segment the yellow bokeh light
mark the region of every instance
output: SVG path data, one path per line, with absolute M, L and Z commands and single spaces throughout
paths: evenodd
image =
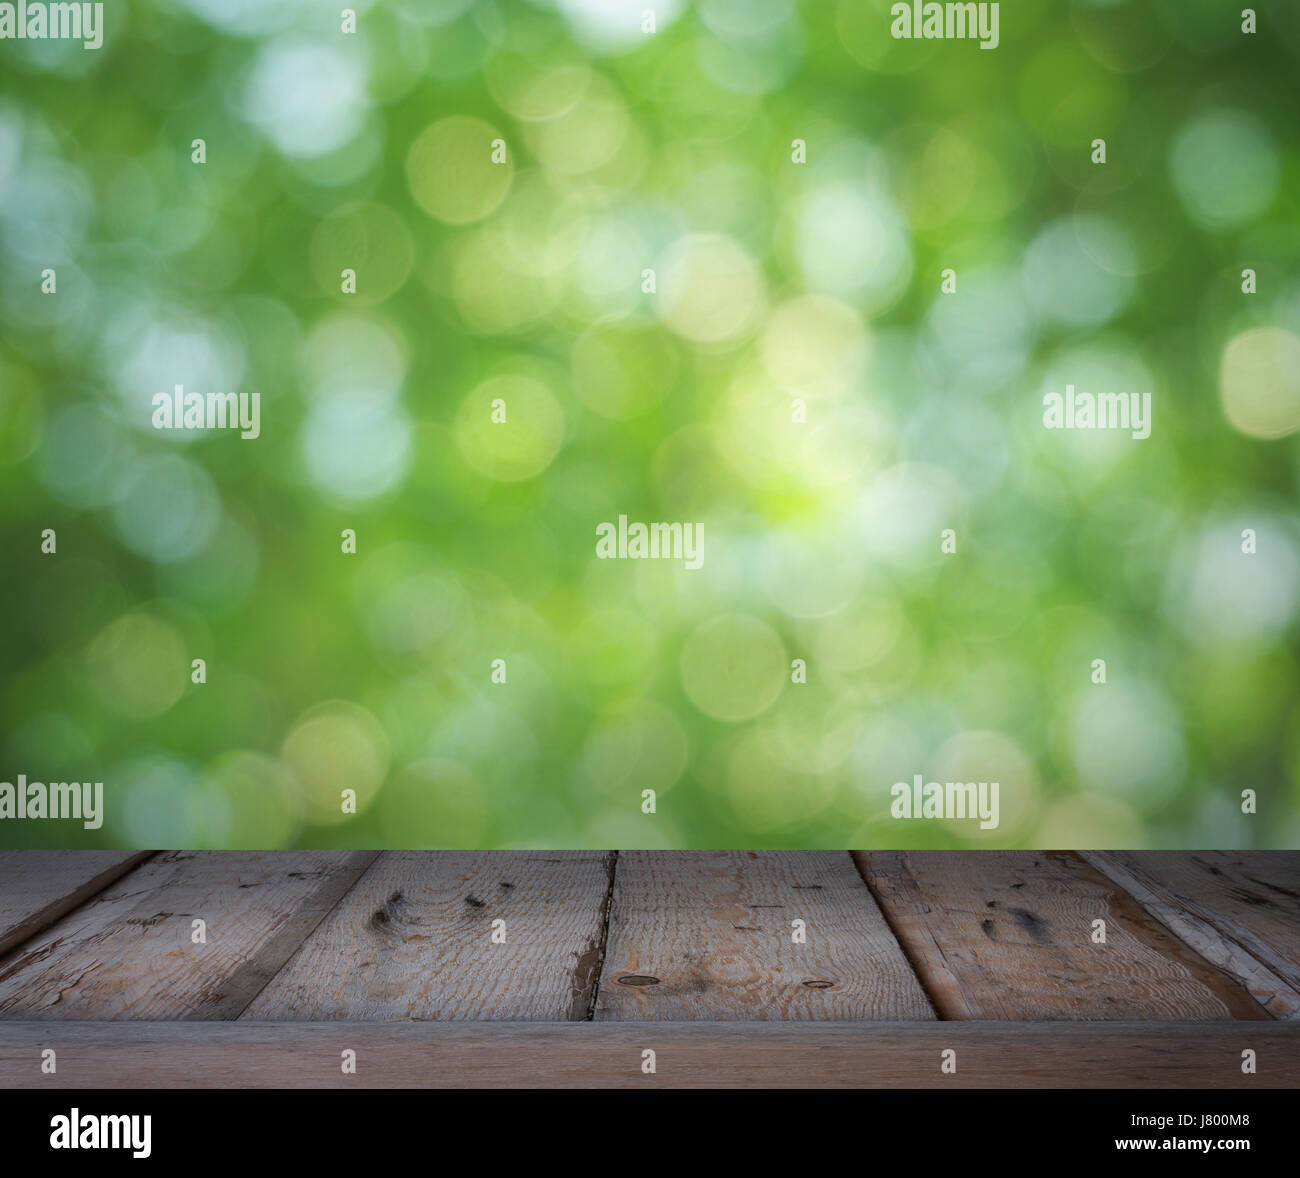
M 90 680 L 98 690 L 104 703 L 115 712 L 133 719 L 143 719 L 164 713 L 179 700 L 189 680 L 190 664 L 182 637 L 167 623 L 147 613 L 139 612 L 119 618 L 104 629 L 91 643 L 87 657 Z
M 775 630 L 763 620 L 748 614 L 728 614 L 715 617 L 699 625 L 686 640 L 680 658 L 680 671 L 684 689 L 693 704 L 706 715 L 728 722 L 737 722 L 753 718 L 769 708 L 781 694 L 789 670 L 784 645 Z
M 763 279 L 754 261 L 740 244 L 721 234 L 689 234 L 671 246 L 660 263 L 658 308 L 664 321 L 675 334 L 699 343 L 717 343 L 736 339 L 751 330 L 761 313 L 764 299 Z
M 1242 332 L 1232 339 L 1223 353 L 1219 376 L 1221 405 L 1232 425 L 1243 433 L 1255 438 L 1278 438 L 1300 430 L 1300 337 L 1285 329 L 1264 327 Z
M 462 402 L 456 424 L 457 443 L 466 462 L 482 474 L 502 482 L 516 482 L 535 477 L 552 462 L 564 438 L 565 426 L 563 411 L 550 389 L 538 379 L 521 373 L 504 373 L 482 382 Z
M 782 389 L 803 397 L 835 396 L 862 378 L 868 338 L 860 315 L 846 303 L 825 296 L 809 295 L 790 300 L 776 309 L 767 322 L 760 344 L 762 360 L 768 375 Z
M 358 303 L 367 304 L 383 301 L 400 289 L 410 274 L 415 250 L 413 239 L 405 223 L 393 210 L 378 204 L 367 204 L 338 213 L 322 221 L 313 234 L 309 251 L 312 271 L 322 289 L 332 294 L 340 292 L 343 285 L 343 270 L 355 272 L 355 290 L 349 293 Z
M 449 116 L 427 127 L 415 140 L 407 154 L 406 169 L 412 196 L 430 216 L 451 224 L 468 224 L 485 218 L 501 204 L 510 188 L 514 169 L 512 152 L 505 145 L 503 162 L 494 162 L 494 141 L 504 138 L 501 133 L 482 120 L 464 116 Z
M 373 801 L 388 773 L 389 743 L 380 723 L 364 707 L 338 700 L 318 704 L 300 717 L 283 743 L 281 754 L 283 762 L 295 777 L 309 821 L 326 824 L 346 822 L 353 814 L 345 807 L 345 790 L 355 791 L 355 813 L 363 812 Z

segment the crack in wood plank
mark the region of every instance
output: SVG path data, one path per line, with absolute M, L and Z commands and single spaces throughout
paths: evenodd
M 594 1019 L 608 940 L 618 855 L 618 851 L 608 851 L 606 855 L 607 886 L 602 905 L 599 930 L 575 965 L 572 987 L 573 1000 L 569 1018 L 575 1021 L 590 1021 Z

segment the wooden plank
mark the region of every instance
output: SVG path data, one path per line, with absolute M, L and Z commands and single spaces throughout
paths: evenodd
M 1052 1020 L 1056 1019 L 1259 1020 L 1270 1016 L 1244 989 L 1172 935 L 1127 894 L 1071 852 L 974 851 L 921 851 L 913 852 L 855 852 L 859 866 L 944 1019 Z M 1093 920 L 1105 920 L 1105 944 L 1093 943 Z
M 375 852 L 311 851 L 293 852 L 166 852 L 151 859 L 0 961 L 0 1018 L 103 1019 L 231 1019 L 241 1012 L 375 857 Z M 206 944 L 192 942 L 192 920 L 206 922 Z
M 855 1022 L 679 1023 L 567 1022 L 260 1023 L 241 1021 L 215 1023 L 0 1023 L 0 1087 L 49 1088 L 685 1088 L 1100 1088 L 1289 1089 L 1300 1085 L 1300 1027 L 1286 1023 L 889 1023 Z M 41 1050 L 57 1051 L 57 1073 L 41 1074 Z M 941 1074 L 942 1051 L 956 1051 L 956 1074 Z M 356 1074 L 342 1074 L 342 1051 L 356 1052 Z M 1242 1051 L 1256 1052 L 1256 1074 L 1242 1073 Z M 655 1073 L 641 1071 L 645 1050 L 655 1051 Z
M 1300 1019 L 1300 853 L 1265 851 L 1206 851 L 1191 853 L 1153 851 L 1149 852 L 1082 852 L 1087 860 L 1116 883 L 1131 893 L 1147 910 L 1207 960 L 1238 979 L 1276 1019 Z
M 37 933 L 152 855 L 150 851 L 83 850 L 76 851 L 10 850 L 0 852 L 0 956 Z
M 248 1019 L 322 1020 L 467 1019 L 553 1020 L 586 1019 L 596 978 L 613 861 L 612 851 L 420 852 L 385 852 L 350 893 L 243 1014 Z M 504 943 L 492 943 L 493 921 L 504 921 Z
M 935 1012 L 846 852 L 713 851 L 709 852 L 622 852 L 615 877 L 607 949 L 595 1013 L 596 1020 L 732 1020 L 931 1019 Z M 807 943 L 794 943 L 792 921 L 805 922 Z

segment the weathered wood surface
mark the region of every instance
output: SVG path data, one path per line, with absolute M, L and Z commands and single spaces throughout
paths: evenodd
M 263 1087 L 312 1088 L 701 1088 L 727 1086 L 750 1088 L 1110 1088 L 1290 1089 L 1300 1085 L 1300 1026 L 1284 1023 L 860 1023 L 686 1023 L 572 1022 L 256 1023 L 241 1021 L 217 1023 L 0 1023 L 0 1086 L 115 1088 Z M 57 1074 L 41 1074 L 41 1050 L 56 1050 Z M 956 1051 L 956 1074 L 941 1074 L 942 1051 Z M 1241 1052 L 1255 1050 L 1258 1071 L 1243 1075 Z M 342 1074 L 342 1052 L 356 1052 L 356 1075 Z M 641 1071 L 646 1050 L 655 1052 L 653 1075 Z
M 1150 851 L 1146 852 L 1082 852 L 1089 862 L 1140 901 L 1147 910 L 1208 961 L 1235 977 L 1278 1019 L 1300 1019 L 1300 854 L 1251 851 L 1203 851 L 1191 853 Z
M 0 854 L 0 911 L 11 948 L 0 957 L 0 1019 L 534 1020 L 661 1021 L 934 1019 L 983 1020 L 1296 1020 L 1300 1006 L 1300 855 L 1274 852 L 1160 853 L 1060 852 L 856 852 L 580 852 L 168 852 L 137 863 L 138 852 L 32 852 Z M 206 921 L 208 944 L 192 943 L 191 920 Z M 505 920 L 505 944 L 492 944 L 493 920 Z M 1091 940 L 1096 919 L 1106 921 L 1106 944 Z M 792 938 L 793 920 L 804 921 L 806 944 Z
M 541 1020 L 586 1019 L 597 975 L 613 853 L 596 851 L 523 851 L 515 852 L 385 852 L 243 1015 L 249 1019 L 480 1019 Z M 504 921 L 505 943 L 492 943 L 493 921 Z
M 87 850 L 83 851 L 10 850 L 0 852 L 0 955 L 35 934 L 107 886 L 154 853 L 149 851 Z
M 294 852 L 168 852 L 155 856 L 26 943 L 0 963 L 0 1019 L 218 1019 L 235 1017 L 272 977 L 376 856 L 373 852 L 310 851 Z M 205 921 L 207 944 L 192 943 L 192 920 Z
M 605 960 L 595 1011 L 596 1020 L 737 1020 L 932 1019 L 935 1013 L 848 855 L 842 852 L 719 851 L 715 852 L 621 852 L 615 877 Z M 794 943 L 792 921 L 804 921 L 807 943 Z
M 1055 1019 L 1266 1020 L 1270 1015 L 1239 985 L 1173 935 L 1121 889 L 1071 852 L 974 851 L 855 852 L 860 868 L 944 1019 L 1051 1020 Z M 1105 944 L 1093 943 L 1093 921 L 1105 921 Z

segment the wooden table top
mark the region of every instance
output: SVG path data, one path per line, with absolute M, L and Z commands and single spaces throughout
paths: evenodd
M 386 1052 L 386 1076 L 416 1072 L 431 1049 L 463 1054 L 475 1043 L 491 1077 L 494 1042 L 522 1060 L 548 1043 L 554 1072 L 572 1049 L 599 1073 L 602 1052 L 627 1052 L 649 1033 L 680 1060 L 732 1043 L 758 1060 L 770 1050 L 811 1074 L 843 1050 L 838 1077 L 897 1079 L 951 1041 L 979 1059 L 985 1081 L 1050 1057 L 1040 1082 L 1104 1058 L 1111 1081 L 1176 1040 L 1177 1028 L 1197 1023 L 1198 1063 L 1237 1072 L 1240 1051 L 1265 1043 L 1300 1058 L 1300 856 L 1289 852 L 1117 852 L 523 851 L 491 852 L 358 851 L 0 852 L 0 1081 L 43 1041 L 92 1048 L 105 1077 L 114 1074 L 109 1044 L 147 1053 L 154 1076 L 208 1049 L 210 1067 L 263 1050 L 263 1080 L 340 1034 Z

